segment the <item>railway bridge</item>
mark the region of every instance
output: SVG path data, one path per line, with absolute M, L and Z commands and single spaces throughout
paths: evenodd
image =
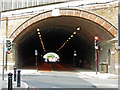
M 40 63 L 44 61 L 43 57 L 46 53 L 53 52 L 59 55 L 60 59 L 60 63 L 72 65 L 74 64 L 76 65 L 74 66 L 79 68 L 79 60 L 83 60 L 84 64 L 84 68 L 96 70 L 95 52 L 94 37 L 98 35 L 99 41 L 98 58 L 98 62 L 97 62 L 99 71 L 101 68 L 99 64 L 99 63 L 103 63 L 107 66 L 102 68 L 105 69 L 107 68 L 106 73 L 111 73 L 118 74 L 118 50 L 117 52 L 118 41 L 117 36 L 118 38 L 118 7 L 119 5 L 117 0 L 97 1 L 91 1 L 85 0 L 81 1 L 81 0 L 74 1 L 65 0 L 67 1 L 58 0 L 58 2 L 52 2 L 39 4 L 37 1 L 34 3 L 27 2 L 27 4 L 26 5 L 23 1 L 20 8 L 20 2 L 17 3 L 18 7 L 14 8 L 14 3 L 11 2 L 11 8 L 5 8 L 1 9 L 1 31 L 0 36 L 1 38 L 5 37 L 5 42 L 6 44 L 6 39 L 10 39 L 12 42 L 12 48 L 10 54 L 5 54 L 7 53 L 3 50 L 3 44 L 0 44 L 0 65 L 2 65 L 2 59 L 6 60 L 6 56 L 7 58 L 7 69 L 11 69 L 15 66 L 19 68 L 23 68 L 27 66 L 35 66 L 36 62 L 35 54 L 35 50 L 37 50 L 37 63 Z M 76 51 L 77 56 L 74 56 L 74 51 Z M 8 4 L 3 3 L 2 7 Z M 24 6 L 27 5 L 26 7 Z M 2 43 L 2 38 L 1 41 Z M 6 67 L 6 62 L 5 65 Z

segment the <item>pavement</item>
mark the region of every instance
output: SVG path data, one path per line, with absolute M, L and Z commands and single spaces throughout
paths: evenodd
M 80 69 L 82 70 L 77 70 L 78 73 L 76 73 L 80 76 L 81 75 L 87 78 L 93 78 L 106 79 L 120 79 L 120 75 L 118 75 L 107 73 L 103 73 L 97 72 L 96 74 L 96 71 L 91 70 L 87 69 L 89 70 Z
M 8 73 L 11 72 L 13 74 L 14 71 L 12 70 L 7 70 L 9 71 L 5 71 L 4 74 L 4 80 L 2 80 L 2 72 L 0 72 L 1 76 L 0 74 L 0 90 L 7 90 L 8 86 Z M 17 87 L 17 81 L 14 81 L 13 79 L 13 75 L 12 78 L 12 84 L 13 90 L 15 89 L 19 90 L 23 89 L 21 90 L 27 90 L 29 86 L 24 82 L 22 80 L 21 83 L 20 87 Z
M 17 82 L 14 81 L 12 82 L 13 86 L 11 87 L 19 89 L 23 88 L 22 89 L 24 88 L 24 90 L 27 90 L 28 86 L 27 84 L 21 81 L 21 86 L 19 87 L 17 87 Z M 2 88 L 8 88 L 8 81 L 5 77 L 5 80 L 2 80 Z
M 97 75 L 95 71 L 91 70 L 87 69 L 89 70 L 84 69 L 86 70 L 82 69 L 79 69 L 81 70 L 75 70 L 77 71 L 73 72 L 77 74 L 79 78 L 95 78 L 99 79 L 97 78 L 102 79 L 118 79 L 118 75 L 113 74 L 103 73 L 97 72 Z M 33 69 L 35 70 L 31 69 L 21 69 L 21 75 L 46 75 L 44 74 L 50 72 L 48 71 L 40 71 Z M 4 81 L 3 79 L 2 81 L 2 77 L 0 77 L 0 90 L 2 86 L 2 88 L 7 88 L 8 86 L 8 79 L 6 76 Z M 14 82 L 13 80 L 13 88 L 19 88 L 19 89 L 23 88 L 27 90 L 28 86 L 29 87 L 26 83 L 21 81 L 21 87 L 17 87 L 17 82 Z M 14 73 L 14 70 L 7 70 L 9 71 L 5 71 L 5 75 L 7 76 L 9 72 Z M 66 74 L 67 76 L 70 71 L 68 72 L 63 72 L 55 71 L 51 71 L 55 73 L 57 72 L 58 73 L 68 73 Z M 54 74 L 57 75 L 61 75 L 59 74 Z M 2 74 L 1 71 L 0 74 Z M 73 73 L 72 71 L 71 73 Z M 21 79 L 22 81 L 22 78 Z

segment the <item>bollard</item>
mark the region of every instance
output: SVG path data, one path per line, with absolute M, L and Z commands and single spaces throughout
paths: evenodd
M 16 69 L 18 68 L 14 67 L 14 81 L 16 81 Z
M 21 74 L 19 73 L 22 71 L 18 70 L 17 82 L 17 87 L 20 87 L 21 86 L 20 77 Z
M 14 74 L 10 73 L 8 75 L 8 90 L 12 90 L 12 75 Z

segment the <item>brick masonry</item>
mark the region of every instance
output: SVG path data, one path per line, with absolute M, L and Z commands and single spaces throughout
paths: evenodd
M 82 8 L 82 10 L 70 9 L 61 9 L 60 11 L 60 15 L 63 16 L 74 16 L 89 20 L 90 21 L 91 21 L 101 26 L 111 33 L 112 35 L 116 36 L 117 34 L 117 28 L 115 27 L 118 27 L 118 19 L 117 15 L 118 13 L 118 9 L 117 4 L 112 4 L 114 5 L 109 5 L 110 7 L 107 6 L 107 5 L 92 7 L 86 8 Z M 26 28 L 30 25 L 38 21 L 52 16 L 52 12 L 50 10 L 49 12 L 41 13 L 43 14 L 33 15 L 35 14 L 29 15 L 23 15 L 19 16 L 11 17 L 8 18 L 8 36 L 12 35 L 11 36 L 11 38 L 15 39 L 16 36 Z M 1 31 L 0 35 L 5 35 L 6 27 L 6 18 L 1 18 L 1 27 L 2 33 Z M 1 54 L 0 53 L 0 58 L 2 58 L 2 49 L 0 52 Z M 11 56 L 13 55 L 9 55 L 9 58 L 13 58 Z M 2 45 L 0 45 L 0 48 L 2 48 Z M 12 62 L 14 62 L 14 60 L 9 61 Z M 114 56 L 117 57 L 117 55 Z M 117 61 L 114 62 L 117 63 Z M 100 7 L 102 8 L 97 8 Z M 1 59 L 0 61 L 1 63 Z
M 113 25 L 105 19 L 100 16 L 96 15 L 97 14 L 92 13 L 82 10 L 75 10 L 71 9 L 73 10 L 67 9 L 60 9 L 60 15 L 63 16 L 74 16 L 83 18 L 91 21 L 103 27 L 104 28 L 106 28 L 104 29 L 108 31 L 114 36 L 116 36 L 117 32 L 117 27 L 116 29 L 114 25 Z M 39 15 L 37 15 L 31 18 L 22 24 L 21 25 L 21 26 L 16 29 L 14 33 L 11 34 L 13 35 L 9 36 L 14 39 L 16 38 L 16 35 L 17 37 L 19 33 L 20 33 L 26 28 L 30 25 L 31 25 L 36 22 L 40 20 L 46 19 L 48 17 L 53 17 L 51 15 L 52 11 L 48 11 L 50 12 L 46 12 Z M 20 32 L 18 32 L 19 29 Z

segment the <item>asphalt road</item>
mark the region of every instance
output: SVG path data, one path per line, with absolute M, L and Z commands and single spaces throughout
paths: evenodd
M 29 86 L 31 88 L 101 88 L 99 87 L 106 88 L 116 88 L 117 80 L 111 79 L 113 80 L 107 79 L 102 79 L 104 80 L 93 78 L 89 78 L 85 76 L 80 74 L 81 75 L 77 74 L 79 72 L 77 72 L 69 66 L 68 65 L 64 65 L 59 63 L 41 63 L 43 64 L 39 65 L 38 70 L 39 71 L 36 75 L 30 74 L 32 75 L 23 75 L 22 77 L 22 81 L 26 82 Z
M 62 76 L 58 76 L 52 75 L 54 76 L 50 75 L 26 75 L 22 76 L 22 81 L 26 82 L 29 86 L 31 88 L 95 88 L 95 86 L 88 82 L 80 78 L 72 77 L 68 76 L 70 77 Z
M 28 84 L 29 88 L 33 90 L 39 90 L 38 88 L 42 88 L 52 90 L 54 88 L 58 88 L 56 89 L 63 88 L 70 88 L 75 90 L 79 88 L 84 88 L 84 90 L 87 90 L 89 87 L 89 89 L 91 88 L 93 90 L 93 87 L 96 90 L 96 88 L 113 88 L 117 88 L 118 82 L 118 80 L 116 79 L 100 79 L 92 78 L 88 78 L 85 76 L 80 75 L 80 76 L 75 72 L 58 71 L 56 72 L 57 71 L 54 71 L 50 72 L 39 72 L 36 74 L 32 74 L 22 75 L 21 78 L 22 81 Z M 5 75 L 5 78 L 7 78 L 7 75 Z M 99 90 L 103 90 L 105 89 L 101 89 Z M 64 89 L 67 90 L 69 89 Z M 113 89 L 116 90 L 118 89 Z M 41 90 L 43 89 L 39 89 Z M 112 89 L 108 89 L 110 90 Z M 52 89 L 49 89 L 50 88 Z
M 104 79 L 88 78 L 83 77 L 85 76 L 80 77 L 74 72 L 43 72 L 39 75 L 23 75 L 22 77 L 22 81 L 26 82 L 29 86 L 29 88 L 117 88 L 117 85 L 118 83 L 116 79 Z
M 95 88 L 95 86 L 88 82 L 80 78 L 76 78 L 78 77 L 75 71 L 70 68 L 65 66 L 58 63 L 44 63 L 40 65 L 39 64 L 39 69 L 37 70 L 42 71 L 48 71 L 46 72 L 41 72 L 40 75 L 29 75 L 25 76 L 25 75 L 22 77 L 23 81 L 27 83 L 28 84 L 30 88 Z

